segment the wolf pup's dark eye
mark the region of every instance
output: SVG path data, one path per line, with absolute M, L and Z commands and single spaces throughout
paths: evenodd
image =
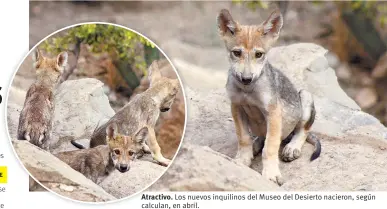
M 129 156 L 132 156 L 136 153 L 134 151 L 130 151 L 128 152 Z
M 261 58 L 263 55 L 263 53 L 261 52 L 256 52 L 255 55 L 256 58 Z
M 116 150 L 118 149 L 114 150 L 114 152 L 116 155 L 120 155 L 120 150 Z
M 232 52 L 235 57 L 240 57 L 242 53 L 241 50 L 233 50 Z

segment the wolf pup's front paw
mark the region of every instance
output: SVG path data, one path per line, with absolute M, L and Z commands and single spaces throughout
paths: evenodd
M 301 155 L 301 147 L 295 143 L 290 142 L 290 143 L 286 145 L 283 149 L 281 157 L 284 162 L 290 162 L 300 157 Z
M 155 158 L 156 161 L 161 165 L 167 167 L 171 162 L 172 161 L 168 159 L 163 157 L 158 157 L 160 158 Z
M 279 168 L 275 166 L 266 166 L 268 167 L 264 167 L 262 171 L 262 176 L 267 179 L 279 185 L 279 186 L 283 185 L 284 181 L 280 172 Z
M 247 166 L 250 167 L 253 157 L 253 152 L 252 147 L 248 146 L 249 147 L 244 147 L 239 149 L 237 155 L 236 154 L 235 161 L 237 161 L 239 163 Z

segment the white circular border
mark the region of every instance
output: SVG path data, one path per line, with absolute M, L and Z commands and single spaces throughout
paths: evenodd
M 82 23 L 74 24 L 63 28 L 56 31 L 47 36 L 40 41 L 32 47 L 19 64 L 16 71 L 14 72 L 8 87 L 6 99 L 5 103 L 6 105 L 5 107 L 6 131 L 14 154 L 23 168 L 29 175 L 32 178 L 48 191 L 62 198 L 70 200 L 79 203 L 94 205 L 98 205 L 109 204 L 121 201 L 126 200 L 136 195 L 141 193 L 147 189 L 159 180 L 163 176 L 173 163 L 182 145 L 184 138 L 186 129 L 187 121 L 187 104 L 185 90 L 179 74 L 170 59 L 158 45 L 157 45 L 150 39 L 139 32 L 124 26 L 118 24 L 105 22 L 84 22 Z M 148 185 L 142 189 L 126 197 L 118 199 L 102 202 L 90 202 L 82 201 L 70 198 L 66 196 L 61 195 L 56 192 L 52 191 L 45 186 L 36 179 L 25 167 L 19 157 L 12 143 L 11 137 L 9 133 L 8 124 L 8 105 L 9 93 L 13 83 L 16 74 L 26 59 L 34 49 L 38 46 L 44 41 L 54 35 L 65 30 L 75 27 L 89 24 L 96 24 L 111 25 L 125 29 L 135 33 L 145 38 L 157 48 L 164 56 L 168 61 L 172 67 L 178 78 L 181 88 L 183 94 L 185 109 L 185 119 L 183 131 L 180 142 L 179 146 L 175 154 L 170 163 L 160 175 L 160 176 Z

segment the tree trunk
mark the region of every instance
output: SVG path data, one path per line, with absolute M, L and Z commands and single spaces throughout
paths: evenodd
M 373 61 L 374 66 L 381 56 L 387 51 L 387 47 L 385 42 L 380 35 L 374 26 L 372 20 L 366 17 L 363 13 L 355 11 L 351 11 L 350 9 L 344 9 L 341 14 L 342 14 L 342 18 L 356 39 L 363 45 L 364 49 Z
M 153 61 L 155 60 L 159 60 L 160 58 L 160 54 L 159 50 L 155 47 L 152 48 L 152 47 L 144 45 L 144 53 L 145 61 L 148 67 L 149 66 L 150 66 Z
M 114 62 L 114 63 L 117 68 L 118 71 L 127 84 L 129 88 L 129 92 L 127 91 L 125 91 L 128 97 L 129 96 L 130 96 L 135 88 L 138 86 L 139 86 L 140 82 L 137 76 L 133 70 L 129 62 L 127 61 L 122 60 L 118 60 Z

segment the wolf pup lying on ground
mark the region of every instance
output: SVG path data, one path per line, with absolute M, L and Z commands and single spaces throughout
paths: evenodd
M 59 82 L 61 74 L 62 73 L 67 62 L 68 57 L 67 52 L 63 52 L 53 59 L 43 57 L 38 49 L 33 52 L 34 66 L 37 77 L 36 81 L 31 86 L 27 92 L 25 102 L 19 118 L 18 133 L 18 140 L 26 140 L 39 147 L 48 150 L 49 148 L 49 140 L 51 136 L 52 121 L 54 110 L 54 92 Z
M 120 134 L 117 126 L 115 123 L 111 123 L 106 129 L 106 141 L 107 145 L 100 145 L 93 148 L 62 152 L 55 155 L 57 157 L 74 169 L 93 181 L 98 184 L 100 183 L 115 169 L 123 173 L 129 171 L 131 161 L 135 159 L 137 153 L 141 151 L 143 146 L 142 146 L 148 135 L 148 129 L 144 127 L 137 131 L 132 136 L 128 136 Z
M 291 161 L 300 157 L 302 147 L 306 140 L 315 145 L 316 149 L 310 160 L 316 159 L 320 155 L 321 147 L 320 142 L 314 137 L 308 136 L 308 132 L 314 122 L 315 112 L 313 96 L 305 90 L 297 91 L 289 79 L 282 74 L 280 70 L 276 69 L 267 61 L 266 54 L 278 38 L 283 24 L 282 16 L 279 11 L 274 11 L 267 20 L 260 25 L 241 25 L 234 20 L 228 10 L 223 9 L 217 17 L 219 33 L 225 44 L 231 66 L 229 72 L 226 88 L 231 101 L 231 109 L 239 144 L 237 160 L 249 167 L 253 157 L 252 140 L 249 132 L 257 136 L 265 137 L 264 147 L 262 153 L 263 170 L 262 176 L 282 186 L 283 182 L 279 166 L 279 152 L 281 141 L 291 134 L 295 134 L 291 140 L 284 148 L 282 152 L 282 160 Z
M 154 61 L 149 68 L 150 87 L 144 92 L 135 96 L 108 121 L 103 125 L 97 128 L 92 134 L 90 144 L 90 149 L 99 145 L 106 144 L 106 133 L 105 131 L 106 127 L 112 123 L 116 123 L 123 134 L 130 135 L 139 129 L 144 127 L 148 128 L 149 134 L 148 140 L 144 141 L 143 145 L 143 151 L 147 153 L 151 153 L 154 160 L 164 166 L 168 166 L 171 161 L 162 155 L 160 147 L 156 139 L 155 126 L 161 112 L 165 112 L 169 110 L 174 101 L 176 95 L 180 89 L 180 85 L 178 79 L 172 79 L 162 76 L 159 70 L 157 61 Z M 72 140 L 72 144 L 78 148 L 79 144 Z

